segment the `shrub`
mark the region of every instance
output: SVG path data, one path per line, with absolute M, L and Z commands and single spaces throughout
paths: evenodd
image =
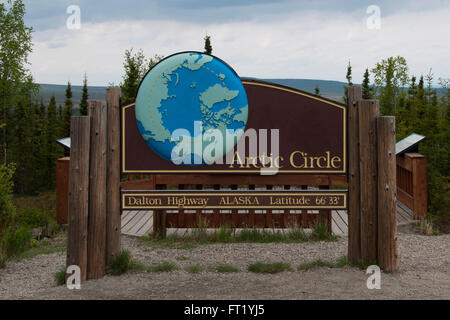
M 315 224 L 312 227 L 311 239 L 318 241 L 325 241 L 330 240 L 331 235 L 329 231 L 329 228 L 327 223 L 319 222 Z
M 192 265 L 185 268 L 186 271 L 190 273 L 199 273 L 204 271 L 205 269 L 206 268 L 202 266 L 197 264 L 198 265 Z
M 55 280 L 57 286 L 61 286 L 65 284 L 66 282 L 66 276 L 67 272 L 64 266 L 63 268 L 62 268 L 56 272 L 54 276 Z
M 31 243 L 32 235 L 29 229 L 25 227 L 21 227 L 17 228 L 9 227 L 3 235 L 2 244 L 3 251 L 5 252 L 8 257 L 12 256 L 17 255 L 23 252 L 29 247 Z
M 108 265 L 107 269 L 107 273 L 111 274 L 112 275 L 120 275 L 126 273 L 131 268 L 132 264 L 132 257 L 130 251 L 126 250 L 127 249 L 122 249 L 112 262 Z
M 176 267 L 173 263 L 167 262 L 162 262 L 164 263 L 157 264 L 153 264 L 153 265 L 149 267 L 149 270 L 153 272 L 168 272 L 172 271 L 176 269 Z
M 31 207 L 27 207 L 20 210 L 18 210 L 15 216 L 15 221 L 17 224 L 27 226 L 31 228 L 40 228 L 42 229 L 47 227 L 55 219 L 52 217 L 54 214 L 46 210 L 38 208 Z
M 5 255 L 1 253 L 0 254 L 0 269 L 4 268 L 6 267 L 7 259 L 6 255 Z
M 268 273 L 272 274 L 281 272 L 286 271 L 292 271 L 292 267 L 288 264 L 279 262 L 280 263 L 265 264 L 267 263 L 257 263 L 253 264 L 248 267 L 248 271 L 256 273 Z
M 7 166 L 0 164 L 0 238 L 4 232 L 7 226 L 11 224 L 12 219 L 15 213 L 15 208 L 12 201 L 13 184 L 12 179 L 15 169 L 14 165 L 11 164 Z
M 217 272 L 222 273 L 230 273 L 239 272 L 239 269 L 231 265 L 225 264 L 221 264 L 223 265 L 218 265 L 215 269 Z

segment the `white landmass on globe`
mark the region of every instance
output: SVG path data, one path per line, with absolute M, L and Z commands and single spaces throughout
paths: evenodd
M 186 159 L 193 155 L 195 159 L 203 159 L 208 162 L 223 157 L 229 145 L 234 146 L 241 134 L 237 137 L 233 134 L 229 135 L 226 127 L 234 121 L 241 122 L 245 125 L 248 115 L 248 105 L 239 109 L 231 107 L 231 101 L 239 95 L 239 90 L 231 90 L 222 85 L 225 78 L 225 74 L 215 74 L 221 83 L 216 83 L 199 94 L 199 106 L 202 116 L 203 125 L 205 130 L 218 129 L 222 134 L 225 141 L 219 143 L 218 141 L 204 142 L 202 134 L 194 137 L 183 135 L 172 141 L 170 131 L 164 126 L 163 115 L 161 109 L 163 101 L 177 97 L 169 94 L 168 84 L 173 81 L 177 86 L 184 81 L 177 70 L 181 68 L 186 68 L 192 71 L 200 70 L 205 64 L 213 60 L 212 56 L 197 54 L 185 54 L 172 57 L 177 60 L 171 62 L 169 67 L 165 64 L 156 65 L 152 71 L 144 80 L 140 88 L 149 94 L 138 95 L 136 103 L 136 117 L 146 132 L 141 134 L 146 141 L 150 139 L 159 142 L 174 142 L 176 146 L 172 151 L 185 153 L 181 156 Z M 227 106 L 217 111 L 213 111 L 214 104 L 228 102 Z M 215 155 L 204 156 L 204 152 L 206 148 L 215 149 Z M 186 85 L 194 89 L 197 84 L 194 82 Z M 193 147 L 200 144 L 202 150 Z

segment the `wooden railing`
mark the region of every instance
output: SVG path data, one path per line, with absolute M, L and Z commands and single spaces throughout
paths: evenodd
M 423 155 L 416 153 L 408 153 L 397 157 L 397 199 L 406 206 L 413 211 L 415 221 L 416 220 L 427 219 L 427 189 L 426 166 L 426 160 Z

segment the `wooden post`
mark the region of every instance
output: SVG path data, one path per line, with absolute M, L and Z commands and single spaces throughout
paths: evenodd
M 89 165 L 90 143 L 90 117 L 71 117 L 71 155 L 70 168 L 69 189 L 68 218 L 69 222 L 68 229 L 67 262 L 67 266 L 75 265 L 80 267 L 81 275 L 81 281 L 85 281 L 87 273 L 87 247 L 89 196 Z
M 88 240 L 88 264 L 87 275 L 88 279 L 96 279 L 101 277 L 105 274 L 106 250 L 106 204 L 107 146 L 107 111 L 105 102 L 95 101 L 89 101 L 89 115 L 92 117 L 91 134 L 90 171 L 90 188 Z
M 406 153 L 405 156 L 412 159 L 412 174 L 413 182 L 412 180 L 413 191 L 412 189 L 413 197 L 413 208 L 414 220 L 422 220 L 427 218 L 427 187 L 426 164 L 426 159 L 423 155 L 415 153 Z
M 302 209 L 301 212 L 301 224 L 302 228 L 307 228 L 311 227 L 309 225 L 308 213 L 308 210 Z M 301 188 L 303 190 L 307 190 L 308 188 L 308 186 L 306 185 L 302 185 Z
M 331 210 L 319 210 L 318 221 L 318 222 L 327 224 L 329 233 L 332 234 L 332 221 Z M 322 190 L 329 190 L 330 188 L 330 186 L 328 185 L 326 186 L 319 186 L 319 189 Z
M 361 258 L 364 263 L 375 263 L 377 258 L 377 180 L 378 176 L 377 169 L 377 147 L 376 120 L 379 115 L 379 104 L 377 100 L 362 100 L 358 102 L 359 132 L 360 168 L 360 208 L 361 216 L 360 220 L 361 226 Z
M 117 256 L 120 251 L 121 217 L 120 204 L 120 88 L 109 88 L 106 90 L 107 108 L 107 134 L 108 138 L 107 161 L 107 177 L 106 230 L 106 266 Z
M 164 210 L 154 210 L 154 215 L 156 215 L 156 230 L 155 228 L 158 237 L 163 239 L 166 238 L 167 234 L 166 221 L 166 211 Z M 157 184 L 156 186 L 156 190 L 161 190 L 168 189 L 166 185 Z
M 68 205 L 69 183 L 70 161 L 70 157 L 64 157 L 57 160 L 56 167 L 56 198 L 57 202 L 56 207 L 56 217 L 58 225 L 64 225 L 68 224 Z
M 396 142 L 395 127 L 395 117 L 378 117 L 377 121 L 378 151 L 378 261 L 380 268 L 389 271 L 393 271 L 397 269 L 397 255 L 396 232 L 397 227 L 396 222 L 396 163 L 395 146 Z
M 349 174 L 348 178 L 349 186 L 348 188 L 349 194 L 348 227 L 348 259 L 351 264 L 357 264 L 361 258 L 361 249 L 360 218 L 360 175 L 359 142 L 359 122 L 357 101 L 361 100 L 361 88 L 359 87 L 350 86 L 348 89 L 348 149 L 349 161 Z

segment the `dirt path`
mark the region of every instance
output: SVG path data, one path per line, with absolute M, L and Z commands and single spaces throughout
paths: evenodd
M 65 264 L 65 255 L 61 253 L 40 256 L 24 261 L 11 264 L 5 269 L 0 271 L 0 299 L 171 299 L 422 299 L 450 299 L 450 235 L 430 237 L 404 233 L 399 233 L 398 237 L 401 273 L 381 274 L 381 290 L 368 290 L 366 284 L 367 276 L 364 271 L 351 267 L 346 267 L 337 269 L 317 268 L 306 271 L 285 272 L 273 275 L 254 274 L 246 271 L 249 264 L 256 262 L 286 262 L 296 268 L 300 263 L 320 259 L 332 261 L 346 254 L 347 239 L 343 238 L 336 242 L 328 243 L 324 242 L 297 244 L 218 244 L 199 247 L 187 250 L 151 248 L 139 245 L 136 239 L 123 237 L 122 246 L 132 252 L 134 258 L 147 264 L 169 261 L 176 264 L 180 270 L 164 273 L 132 272 L 119 277 L 107 276 L 102 279 L 83 283 L 80 291 L 70 291 L 65 286 L 55 287 L 52 275 Z M 225 274 L 209 271 L 193 274 L 183 271 L 184 267 L 195 264 L 210 267 L 227 262 L 240 269 L 239 273 Z

